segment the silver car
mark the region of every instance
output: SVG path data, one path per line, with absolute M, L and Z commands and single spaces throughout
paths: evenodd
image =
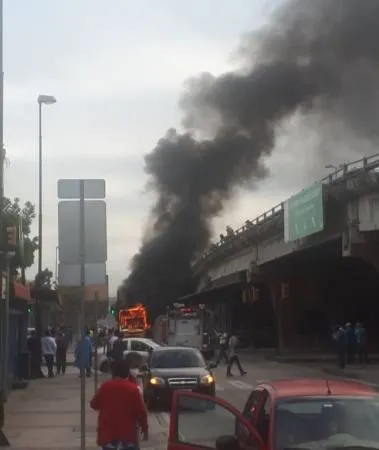
M 123 349 L 124 358 L 129 352 L 136 352 L 140 354 L 142 358 L 144 363 L 146 363 L 152 350 L 156 348 L 162 346 L 154 341 L 150 339 L 146 338 L 141 338 L 127 337 L 129 338 L 123 338 L 124 351 Z M 103 349 L 98 349 L 99 359 L 99 371 L 105 373 L 109 372 L 109 362 L 108 358 Z

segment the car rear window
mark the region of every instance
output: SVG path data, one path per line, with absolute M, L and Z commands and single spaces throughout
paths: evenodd
M 190 350 L 178 349 L 180 350 L 161 350 L 152 353 L 151 361 L 150 365 L 154 368 L 180 368 L 201 367 L 205 366 L 204 360 L 198 351 Z
M 290 447 L 296 445 L 325 441 L 340 435 L 348 435 L 354 444 L 358 445 L 356 441 L 372 441 L 379 444 L 379 399 L 375 397 L 339 397 L 327 396 L 314 398 L 302 398 L 287 400 L 280 400 L 276 403 L 275 412 L 275 432 L 276 448 Z

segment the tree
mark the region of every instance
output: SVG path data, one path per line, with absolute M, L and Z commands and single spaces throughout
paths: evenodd
M 34 283 L 35 287 L 37 287 L 41 289 L 51 289 L 53 288 L 53 284 L 52 280 L 53 276 L 53 272 L 51 271 L 47 268 L 46 268 L 36 275 Z
M 13 201 L 8 198 L 3 198 L 3 209 L 5 217 L 5 223 L 7 226 L 12 225 L 18 226 L 21 217 L 24 239 L 24 256 L 23 267 L 27 268 L 32 266 L 34 262 L 34 256 L 35 252 L 38 248 L 38 237 L 31 237 L 31 224 L 36 216 L 35 207 L 32 203 L 28 201 L 22 206 L 19 198 L 14 198 Z M 16 270 L 21 268 L 22 264 L 19 255 L 17 255 L 13 260 L 13 266 Z

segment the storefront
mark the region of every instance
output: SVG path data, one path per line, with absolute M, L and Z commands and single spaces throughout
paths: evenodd
M 27 352 L 27 338 L 28 316 L 28 306 L 31 302 L 30 287 L 19 282 L 13 282 L 11 287 L 10 298 L 9 323 L 8 354 L 8 373 L 9 387 L 11 388 L 17 380 L 21 378 L 20 368 L 22 364 L 21 360 L 22 356 Z

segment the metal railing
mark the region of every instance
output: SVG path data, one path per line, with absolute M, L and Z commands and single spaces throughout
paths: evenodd
M 217 252 L 221 248 L 227 245 L 231 242 L 252 229 L 258 225 L 262 225 L 282 213 L 285 201 L 280 203 L 252 220 L 247 220 L 243 226 L 233 231 L 232 235 L 226 235 L 224 239 L 220 240 L 212 245 L 211 248 L 201 255 L 195 263 L 195 266 Z M 367 171 L 375 169 L 379 167 L 379 153 L 367 157 L 338 166 L 333 172 L 317 181 L 314 183 L 332 184 L 341 181 L 345 178 L 359 171 Z

